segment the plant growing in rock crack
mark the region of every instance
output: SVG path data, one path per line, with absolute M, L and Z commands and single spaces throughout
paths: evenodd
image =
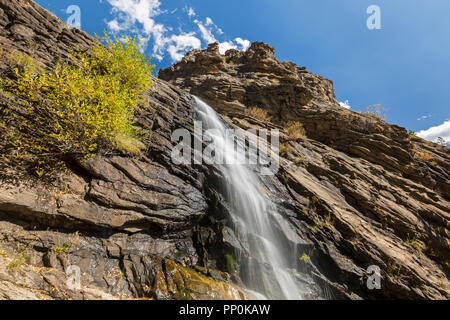
M 306 157 L 302 156 L 298 156 L 294 161 L 295 164 L 298 165 L 299 165 L 303 163 L 306 161 Z
M 403 269 L 402 266 L 391 260 L 391 261 L 388 262 L 386 268 L 386 273 L 391 276 L 400 279 L 404 279 L 409 277 L 401 270 Z
M 405 242 L 407 245 L 413 248 L 420 253 L 422 253 L 422 249 L 420 241 L 418 241 L 415 237 L 411 237 L 409 233 L 408 232 Z
M 417 159 L 427 162 L 430 161 L 434 159 L 434 156 L 431 154 L 425 151 L 416 150 L 414 153 L 414 158 Z
M 308 255 L 305 253 L 304 252 L 300 258 L 304 263 L 306 263 L 310 261 L 310 259 L 309 255 Z
M 383 121 L 387 119 L 387 113 L 385 113 L 389 110 L 380 106 L 382 105 L 377 104 L 367 107 L 365 113 L 371 117 L 378 120 L 383 120 Z
M 125 37 L 123 42 L 119 38 L 111 39 L 106 33 L 89 53 L 73 53 L 70 64 L 58 63 L 52 71 L 47 72 L 37 69 L 31 58 L 18 54 L 12 68 L 15 79 L 2 79 L 0 83 L 4 91 L 16 96 L 16 102 L 25 109 L 24 115 L 15 120 L 8 138 L 8 152 L 4 153 L 10 162 L 27 163 L 31 166 L 38 166 L 47 159 L 62 159 L 69 154 L 87 157 L 99 152 L 105 152 L 109 150 L 119 150 L 132 154 L 138 154 L 145 147 L 139 138 L 143 135 L 142 131 L 134 125 L 134 115 L 136 107 L 145 103 L 142 95 L 152 84 L 150 77 L 153 66 L 147 58 L 139 52 L 139 44 L 135 38 Z
M 290 141 L 295 141 L 300 139 L 304 139 L 306 136 L 306 132 L 303 126 L 300 122 L 296 122 L 290 121 L 287 125 L 286 130 L 287 140 Z
M 282 156 L 286 157 L 291 154 L 293 153 L 293 149 L 290 145 L 289 143 L 281 143 L 279 147 L 279 152 Z
M 17 268 L 18 268 L 23 265 L 28 257 L 27 250 L 26 252 L 27 248 L 26 246 L 23 250 L 21 250 L 18 256 L 18 258 L 13 259 L 6 267 L 7 270 L 11 270 Z
M 69 243 L 59 244 L 59 243 L 55 241 L 55 245 L 52 249 L 52 252 L 59 254 L 68 253 L 72 252 L 73 248 L 73 247 L 78 240 L 79 238 L 79 234 L 77 230 L 74 235 L 71 242 Z

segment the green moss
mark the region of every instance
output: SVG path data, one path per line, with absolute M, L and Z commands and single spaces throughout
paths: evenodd
M 235 270 L 235 260 L 232 254 L 228 253 L 224 255 L 227 269 L 230 274 L 234 274 Z

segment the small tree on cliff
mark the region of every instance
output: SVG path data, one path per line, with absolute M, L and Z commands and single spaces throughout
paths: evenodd
M 134 126 L 134 113 L 137 106 L 143 103 L 143 94 L 153 84 L 150 77 L 153 67 L 145 55 L 139 52 L 139 45 L 135 38 L 126 37 L 121 39 L 116 38 L 112 39 L 106 34 L 94 46 L 90 53 L 73 53 L 70 63 L 58 63 L 52 71 L 36 73 L 33 68 L 12 65 L 12 70 L 15 75 L 15 80 L 8 79 L 0 81 L 4 91 L 14 96 L 17 103 L 24 107 L 25 111 L 17 123 L 9 128 L 8 141 L 9 152 L 2 157 L 10 162 L 26 161 L 30 163 L 40 163 L 43 157 L 59 157 L 71 154 L 88 156 L 107 149 L 115 149 L 137 154 L 144 146 L 139 140 L 140 130 Z

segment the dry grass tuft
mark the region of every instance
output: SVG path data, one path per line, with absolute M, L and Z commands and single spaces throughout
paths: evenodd
M 416 151 L 414 154 L 414 158 L 417 159 L 425 161 L 429 161 L 435 158 L 434 157 L 432 154 L 431 154 L 427 152 L 423 151 Z
M 300 122 L 289 122 L 287 125 L 286 132 L 287 136 L 287 140 L 294 141 L 305 138 L 306 136 L 306 132 L 303 126 Z
M 246 109 L 244 112 L 245 115 L 256 119 L 265 122 L 270 122 L 270 118 L 271 119 L 266 110 L 256 107 L 253 107 Z

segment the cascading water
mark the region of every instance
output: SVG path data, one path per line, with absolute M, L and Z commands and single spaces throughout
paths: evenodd
M 199 98 L 195 97 L 197 105 L 196 112 L 197 116 L 202 123 L 203 128 L 208 131 L 215 145 L 215 152 L 222 152 L 223 164 L 217 164 L 225 180 L 223 184 L 227 199 L 232 205 L 233 220 L 238 227 L 237 234 L 241 242 L 248 244 L 249 252 L 240 262 L 242 268 L 240 275 L 246 287 L 256 293 L 257 298 L 263 296 L 272 299 L 302 299 L 301 289 L 296 279 L 293 267 L 296 253 L 292 247 L 287 246 L 281 238 L 275 226 L 282 228 L 284 233 L 293 233 L 287 223 L 277 212 L 276 207 L 264 192 L 260 176 L 247 164 L 231 164 L 239 152 L 244 152 L 243 147 L 237 148 L 235 142 L 225 131 L 229 128 L 214 110 Z

